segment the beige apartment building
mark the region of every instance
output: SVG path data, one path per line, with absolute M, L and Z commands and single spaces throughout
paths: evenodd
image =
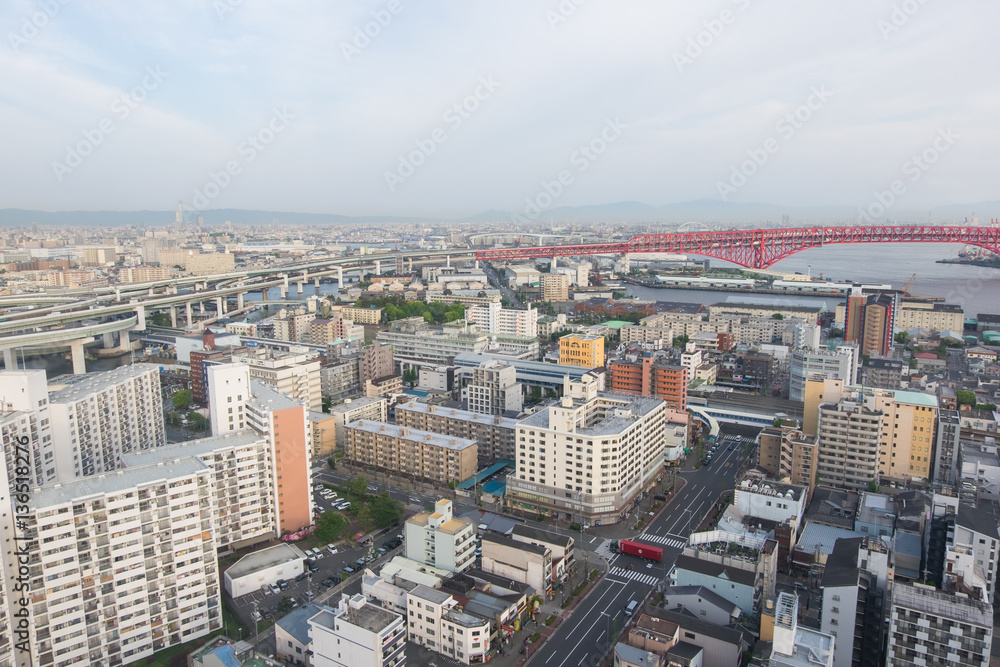
M 233 272 L 235 269 L 235 255 L 228 253 L 205 253 L 190 255 L 187 259 L 185 265 L 186 271 L 192 275 L 213 275 Z M 161 249 L 161 258 L 163 253 Z
M 960 333 L 964 331 L 964 313 L 960 305 L 950 304 L 902 300 L 896 316 L 895 326 L 898 330 L 908 331 L 914 329 L 923 329 L 934 332 L 954 331 Z
M 384 315 L 384 309 L 380 308 L 363 308 L 357 307 L 345 306 L 339 309 L 344 318 L 352 321 L 357 324 L 370 325 L 377 325 L 381 323 Z
M 375 398 L 346 399 L 344 403 L 331 407 L 330 415 L 334 417 L 336 448 L 342 451 L 346 450 L 346 424 L 361 420 L 379 422 L 388 422 L 388 401 L 380 396 Z
M 514 460 L 516 455 L 515 447 L 517 420 L 495 415 L 490 415 L 452 408 L 431 405 L 416 401 L 396 405 L 395 412 L 396 424 L 446 435 L 455 436 L 477 441 L 479 460 L 491 462 L 501 459 Z
M 407 640 L 428 648 L 464 664 L 481 663 L 488 661 L 492 622 L 462 611 L 460 603 L 449 593 L 423 585 L 418 585 L 406 593 L 407 615 Z
M 234 361 L 244 363 L 249 367 L 251 379 L 260 381 L 271 386 L 279 392 L 304 403 L 309 411 L 322 411 L 322 384 L 318 354 L 314 352 L 284 352 L 266 348 L 256 348 L 243 351 L 233 357 Z
M 436 501 L 433 512 L 420 512 L 406 521 L 403 529 L 406 558 L 449 572 L 459 572 L 472 568 L 474 559 L 476 527 L 471 519 L 453 516 L 453 504 L 448 498 Z
M 174 276 L 174 269 L 168 266 L 155 267 L 153 266 L 140 266 L 138 267 L 130 267 L 124 268 L 119 271 L 119 282 L 130 284 L 151 282 L 168 280 Z
M 545 302 L 569 301 L 569 277 L 564 274 L 559 274 L 545 273 L 540 275 L 540 292 L 541 300 Z
M 476 441 L 442 435 L 392 424 L 361 420 L 346 425 L 345 453 L 348 459 L 356 463 L 439 482 L 462 481 L 474 475 L 477 468 L 477 445 Z

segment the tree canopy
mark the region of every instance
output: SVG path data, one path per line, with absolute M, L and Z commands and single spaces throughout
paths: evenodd
M 347 520 L 341 512 L 327 511 L 320 516 L 315 534 L 320 541 L 326 543 L 330 543 L 336 541 L 347 527 Z
M 190 405 L 192 398 L 192 391 L 184 389 L 175 393 L 171 399 L 173 407 L 182 410 L 186 409 Z
M 975 405 L 977 401 L 975 393 L 969 390 L 958 390 L 956 393 L 957 402 L 960 404 L 971 405 Z
M 407 301 L 399 297 L 389 296 L 385 297 L 359 299 L 357 303 L 358 307 L 369 307 L 374 306 L 384 308 L 388 322 L 411 317 L 422 316 L 427 322 L 439 324 L 463 319 L 465 315 L 465 306 L 457 302 L 449 304 L 442 302 L 427 303 L 420 301 Z

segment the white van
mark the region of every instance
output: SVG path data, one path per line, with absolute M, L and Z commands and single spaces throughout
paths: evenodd
M 626 613 L 628 616 L 632 616 L 636 610 L 639 604 L 639 600 L 632 600 L 626 608 Z

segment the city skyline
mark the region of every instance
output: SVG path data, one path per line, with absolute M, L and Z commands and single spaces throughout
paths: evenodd
M 42 210 L 172 210 L 181 199 L 191 211 L 233 208 L 330 214 L 463 220 L 492 210 L 521 215 L 569 207 L 638 201 L 654 207 L 680 202 L 862 207 L 897 183 L 895 213 L 992 200 L 986 157 L 999 138 L 989 122 L 998 102 L 985 85 L 997 65 L 986 32 L 998 10 L 984 2 L 955 6 L 850 3 L 833 16 L 803 6 L 780 10 L 744 0 L 709 8 L 690 3 L 678 8 L 639 2 L 625 8 L 597 3 L 507 3 L 501 8 L 415 7 L 401 1 L 275 9 L 232 0 L 143 9 L 111 3 L 38 5 L 24 0 L 4 9 L 8 47 L 0 53 L 0 80 L 10 93 L 0 112 L 12 132 L 3 178 L 10 185 L 3 207 Z

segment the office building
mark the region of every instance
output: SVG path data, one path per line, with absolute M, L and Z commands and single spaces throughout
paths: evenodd
M 624 519 L 639 494 L 651 484 L 663 468 L 667 404 L 659 399 L 598 392 L 596 380 L 586 379 L 580 382 L 567 382 L 561 402 L 543 409 L 522 421 L 517 428 L 517 472 L 507 478 L 507 500 L 509 509 L 547 515 L 585 525 L 615 523 Z
M 31 595 L 25 605 L 8 595 L 7 604 L 28 615 L 30 663 L 21 657 L 16 664 L 47 666 L 74 664 L 124 665 L 150 657 L 154 652 L 197 639 L 222 628 L 212 483 L 213 471 L 195 457 L 74 479 L 34 490 L 29 496 L 22 533 L 29 538 L 19 544 L 29 554 Z M 4 563 L 6 590 L 14 590 L 16 565 L 10 551 Z
M 335 611 L 324 609 L 308 619 L 312 667 L 405 667 L 406 623 L 402 616 L 369 603 L 362 594 L 350 596 L 343 594 Z
M 796 319 L 808 324 L 816 323 L 825 309 L 825 305 L 813 305 L 817 301 L 811 300 L 809 304 L 797 305 L 790 305 L 766 303 L 762 303 L 726 302 L 714 304 L 708 307 L 709 321 L 718 320 L 729 317 L 742 318 L 758 318 L 762 320 L 770 319 L 775 321 Z M 780 318 L 774 317 L 780 314 Z
M 303 402 L 309 410 L 322 411 L 322 384 L 320 372 L 321 363 L 316 352 L 281 351 L 269 348 L 254 348 L 234 355 L 234 360 L 245 364 L 250 368 L 250 379 L 261 381 L 293 399 Z
M 578 334 L 574 333 L 559 338 L 559 364 L 591 368 L 604 366 L 604 337 L 594 334 Z
M 386 423 L 361 420 L 346 424 L 345 452 L 347 460 L 375 468 L 435 481 L 462 481 L 474 475 L 477 469 L 477 442 L 462 438 L 458 438 Z
M 500 460 L 515 460 L 515 448 L 517 420 L 496 415 L 491 415 L 441 406 L 437 406 L 417 401 L 412 401 L 395 406 L 395 420 L 397 425 L 476 441 L 480 465 L 494 463 Z
M 48 387 L 48 410 L 51 420 L 57 475 L 61 481 L 118 469 L 120 455 L 163 446 L 166 442 L 158 367 L 150 364 L 133 364 L 105 372 L 63 377 Z
M 805 382 L 818 376 L 843 380 L 848 386 L 856 383 L 859 364 L 858 347 L 854 344 L 841 344 L 834 348 L 811 351 L 804 349 L 793 350 L 790 355 L 790 372 L 789 399 L 795 401 L 804 401 Z
M 539 283 L 540 285 L 540 297 L 543 302 L 560 302 L 569 300 L 569 277 L 563 274 L 544 273 L 540 275 Z
M 834 637 L 834 667 L 876 667 L 884 664 L 885 650 L 884 622 L 888 608 L 888 587 L 893 577 L 890 552 L 886 542 L 876 538 L 842 538 L 837 540 L 822 575 L 821 632 Z
M 501 303 L 494 302 L 487 304 L 471 306 L 465 311 L 466 318 L 488 333 L 513 336 L 528 337 L 535 338 L 538 334 L 538 316 L 537 311 L 529 306 L 526 310 L 504 308 Z
M 353 422 L 362 420 L 369 421 L 388 422 L 388 401 L 383 397 L 374 397 L 370 398 L 346 399 L 343 403 L 331 407 L 330 414 L 334 417 L 336 448 L 342 451 L 346 450 L 346 425 Z
M 986 602 L 946 593 L 925 585 L 897 583 L 893 589 L 889 629 L 890 637 L 886 667 L 909 667 L 913 665 L 950 665 L 965 667 L 985 667 L 990 664 L 993 626 L 993 608 Z
M 498 360 L 490 360 L 473 369 L 472 377 L 465 391 L 467 397 L 466 406 L 470 411 L 480 414 L 497 415 L 521 412 L 523 401 L 522 387 L 516 380 L 516 370 L 512 365 Z
M 308 322 L 308 334 L 309 342 L 314 345 L 326 345 L 335 341 L 345 339 L 351 336 L 363 336 L 363 329 L 356 328 L 353 322 L 342 317 L 340 313 L 332 313 L 329 318 L 316 317 Z
M 461 572 L 472 567 L 474 559 L 476 529 L 473 521 L 465 517 L 454 517 L 452 502 L 446 498 L 436 502 L 434 512 L 420 512 L 406 521 L 403 528 L 405 555 L 407 559 L 452 572 Z
M 740 609 L 743 614 L 750 616 L 756 613 L 763 599 L 773 595 L 777 576 L 778 553 L 776 540 L 767 540 L 758 548 L 746 547 L 750 552 L 747 558 L 714 552 L 687 546 L 677 558 L 669 579 L 671 587 L 701 586 L 717 594 Z
M 608 364 L 611 379 L 611 391 L 618 393 L 662 398 L 675 410 L 687 410 L 687 388 L 689 380 L 692 376 L 687 368 L 655 357 L 652 353 L 645 353 L 634 360 L 624 359 L 611 360 Z
M 395 374 L 395 365 L 392 347 L 375 341 L 373 344 L 363 347 L 358 358 L 358 381 L 361 387 L 365 386 L 367 381 L 385 377 Z
M 123 284 L 134 284 L 170 280 L 174 274 L 174 270 L 168 267 L 140 266 L 138 267 L 126 267 L 121 269 L 118 274 L 119 282 Z

